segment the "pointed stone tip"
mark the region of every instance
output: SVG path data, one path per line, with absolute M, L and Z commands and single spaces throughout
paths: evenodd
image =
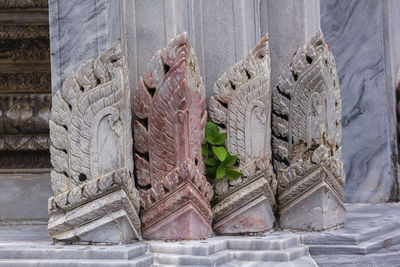
M 189 47 L 190 47 L 190 41 L 187 33 L 185 32 L 182 33 L 171 40 L 170 41 L 167 46 L 168 49 L 171 49 L 176 46 L 181 46 L 185 45 Z
M 267 32 L 261 39 L 258 43 L 250 52 L 250 53 L 255 55 L 261 58 L 265 57 L 269 52 L 268 39 L 269 41 L 269 35 Z

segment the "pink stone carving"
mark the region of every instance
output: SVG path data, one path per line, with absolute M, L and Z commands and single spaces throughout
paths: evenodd
M 210 201 L 213 195 L 212 187 L 206 180 L 204 174 L 204 165 L 201 152 L 201 147 L 204 137 L 204 128 L 207 120 L 205 90 L 203 85 L 194 51 L 191 47 L 187 34 L 183 33 L 170 41 L 166 48 L 156 53 L 151 60 L 139 82 L 134 99 L 134 112 L 139 119 L 134 122 L 134 137 L 136 172 L 136 176 L 139 187 L 142 211 L 141 218 L 143 229 L 143 237 L 147 239 L 193 239 L 206 238 L 212 234 L 211 224 L 212 216 Z

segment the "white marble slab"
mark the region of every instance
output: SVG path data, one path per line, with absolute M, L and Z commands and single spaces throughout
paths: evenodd
M 400 34 L 398 30 L 390 32 L 393 21 L 398 16 L 399 2 L 387 1 L 347 1 L 321 0 L 321 25 L 322 29 L 335 57 L 340 83 L 342 106 L 342 119 L 343 133 L 342 137 L 343 159 L 347 179 L 345 188 L 346 202 L 354 202 L 379 203 L 397 200 L 399 196 L 399 190 L 397 174 L 396 121 L 394 90 L 394 83 L 390 73 L 399 66 L 392 54 L 396 54 L 398 60 L 400 53 L 398 49 L 398 40 Z

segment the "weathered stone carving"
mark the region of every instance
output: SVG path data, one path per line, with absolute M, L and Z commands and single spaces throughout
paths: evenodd
M 209 237 L 212 232 L 211 228 L 212 216 L 210 202 L 213 193 L 212 188 L 203 175 L 204 167 L 201 151 L 201 147 L 204 136 L 204 129 L 207 117 L 205 106 L 206 97 L 194 51 L 190 45 L 188 36 L 184 33 L 170 41 L 166 48 L 156 53 L 151 60 L 143 76 L 140 80 L 134 99 L 134 113 L 142 120 L 136 120 L 134 124 L 134 143 L 136 151 L 135 158 L 137 183 L 141 186 L 140 193 L 142 211 L 141 218 L 144 239 L 195 239 Z
M 121 52 L 120 41 L 116 41 L 108 50 L 104 52 L 95 60 L 88 61 L 67 77 L 61 90 L 57 91 L 54 96 L 50 122 L 51 154 L 51 161 L 54 168 L 51 172 L 51 179 L 53 191 L 55 196 L 49 199 L 49 211 L 50 217 L 48 228 L 50 236 L 58 240 L 64 240 L 78 242 L 97 242 L 126 243 L 140 238 L 140 221 L 138 216 L 139 206 L 139 194 L 135 187 L 133 173 L 130 96 L 130 92 L 127 81 L 124 59 Z
M 51 86 L 50 82 L 51 78 L 50 72 L 26 72 L 20 73 L 4 72 L 0 74 L 0 92 L 5 93 L 45 93 L 50 92 Z
M 304 230 L 322 230 L 338 226 L 343 224 L 346 210 L 344 206 L 344 185 L 345 179 L 341 157 L 341 105 L 339 85 L 334 58 L 320 30 L 308 44 L 300 48 L 295 55 L 291 63 L 281 76 L 278 84 L 273 90 L 272 136 L 273 164 L 277 174 L 280 216 L 280 227 Z
M 229 74 L 224 73 L 218 80 L 214 87 L 214 96 L 210 98 L 209 108 L 211 120 L 226 128 L 227 136 L 227 148 L 230 153 L 238 156 L 239 162 L 238 168 L 244 175 L 236 180 L 217 179 L 214 188 L 215 193 L 213 209 L 214 221 L 214 230 L 218 233 L 226 234 L 264 231 L 273 227 L 274 217 L 272 209 L 276 204 L 275 200 L 276 182 L 271 163 L 270 131 L 271 99 L 270 74 L 270 63 L 267 33 L 261 40 L 249 53 L 247 57 L 234 65 L 231 69 Z

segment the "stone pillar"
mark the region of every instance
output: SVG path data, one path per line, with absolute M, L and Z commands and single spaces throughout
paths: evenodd
M 347 178 L 345 187 L 346 201 L 351 202 L 378 203 L 399 200 L 399 186 L 397 166 L 398 162 L 397 150 L 395 81 L 397 70 L 400 64 L 400 34 L 397 29 L 400 21 L 398 14 L 400 3 L 394 0 L 384 1 L 343 1 L 321 0 L 321 25 L 327 40 L 335 57 L 339 78 L 342 102 L 342 116 L 343 134 L 342 141 L 344 166 Z
M 77 67 L 85 63 L 89 60 L 98 57 L 102 51 L 104 51 L 118 38 L 124 38 L 122 23 L 122 0 L 113 1 L 101 0 L 76 1 L 49 0 L 50 39 L 51 61 L 51 72 L 52 90 L 53 94 L 60 89 L 65 78 Z
M 280 76 L 284 69 L 290 62 L 294 53 L 298 50 L 298 48 L 309 41 L 315 34 L 320 27 L 320 13 L 319 0 L 282 0 L 278 1 L 272 0 L 260 0 L 260 21 L 261 33 L 268 32 L 270 38 L 271 64 L 271 86 L 275 86 L 278 82 Z

